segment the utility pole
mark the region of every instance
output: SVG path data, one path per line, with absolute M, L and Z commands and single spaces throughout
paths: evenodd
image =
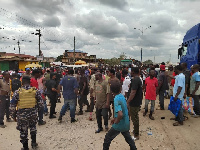
M 141 49 L 141 63 L 142 61 L 142 47 Z
M 39 30 L 35 30 L 39 32 L 34 34 L 39 36 L 39 56 L 41 56 L 40 43 L 41 32 L 40 28 Z
M 74 37 L 74 65 L 75 63 L 75 35 Z
M 20 53 L 20 44 L 19 46 L 20 43 L 18 39 L 17 45 L 18 43 L 19 55 Z

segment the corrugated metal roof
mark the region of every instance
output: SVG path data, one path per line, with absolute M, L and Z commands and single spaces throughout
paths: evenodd
M 80 53 L 86 53 L 86 52 L 79 50 L 75 50 L 75 52 Z M 68 50 L 68 52 L 74 52 L 74 50 Z

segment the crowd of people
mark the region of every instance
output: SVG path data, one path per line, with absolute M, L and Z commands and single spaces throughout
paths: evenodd
M 20 141 L 23 145 L 24 150 L 28 149 L 28 128 L 30 128 L 31 140 L 32 138 L 31 146 L 37 149 L 36 134 L 36 124 L 45 126 L 46 122 L 42 119 L 49 114 L 49 119 L 56 119 L 56 103 L 61 103 L 61 94 L 64 100 L 64 103 L 59 113 L 58 121 L 61 123 L 66 111 L 70 110 L 71 123 L 77 122 L 76 115 L 84 115 L 83 106 L 88 106 L 85 112 L 89 112 L 89 120 L 92 121 L 93 112 L 96 112 L 97 129 L 94 133 L 99 133 L 105 129 L 106 133 L 103 145 L 103 150 L 108 150 L 111 142 L 120 132 L 122 134 L 132 150 L 137 149 L 134 141 L 139 139 L 139 111 L 144 108 L 141 108 L 143 97 L 145 97 L 145 102 L 143 116 L 145 117 L 148 112 L 148 104 L 151 103 L 149 118 L 152 120 L 156 119 L 153 116 L 155 108 L 155 102 L 158 94 L 159 98 L 159 110 L 165 110 L 164 98 L 172 96 L 175 103 L 178 99 L 183 102 L 186 97 L 192 97 L 194 101 L 194 112 L 191 116 L 195 118 L 200 117 L 200 106 L 199 102 L 200 88 L 199 89 L 200 81 L 199 65 L 193 65 L 190 72 L 187 68 L 186 62 L 176 66 L 170 65 L 166 68 L 165 63 L 161 63 L 160 67 L 151 65 L 147 66 L 135 67 L 130 66 L 126 67 L 90 67 L 92 68 L 84 67 L 75 69 L 71 68 L 63 69 L 59 67 L 53 67 L 46 69 L 36 69 L 32 70 L 27 68 L 25 73 L 20 75 L 16 72 L 11 74 L 7 71 L 3 71 L 3 78 L 0 82 L 0 127 L 5 129 L 4 117 L 6 113 L 6 122 L 17 121 L 17 128 L 20 132 Z M 177 116 L 169 119 L 177 121 L 172 125 L 177 126 L 183 125 L 183 121 L 188 120 L 188 115 L 183 114 L 182 102 Z M 130 118 L 133 124 L 133 136 L 129 133 L 130 127 Z M 111 122 L 112 126 L 109 130 L 109 119 L 112 117 Z M 104 127 L 102 123 L 102 116 L 103 116 Z M 47 109 L 50 105 L 50 111 Z M 78 113 L 75 112 L 78 108 Z

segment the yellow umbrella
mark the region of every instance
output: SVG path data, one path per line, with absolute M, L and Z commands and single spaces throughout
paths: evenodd
M 81 60 L 80 60 L 76 62 L 75 61 L 75 65 L 79 65 L 86 64 L 86 62 Z
M 42 65 L 36 64 L 28 64 L 30 65 L 26 65 L 25 68 L 37 68 L 42 67 Z

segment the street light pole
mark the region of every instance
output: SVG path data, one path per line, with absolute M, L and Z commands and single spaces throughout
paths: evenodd
M 144 29 L 143 30 L 143 26 L 142 29 L 137 29 L 142 33 L 142 37 L 144 32 L 144 31 L 151 28 L 151 26 L 148 27 Z M 142 61 L 142 47 L 141 49 L 141 63 Z M 133 28 L 136 29 L 138 28 Z

